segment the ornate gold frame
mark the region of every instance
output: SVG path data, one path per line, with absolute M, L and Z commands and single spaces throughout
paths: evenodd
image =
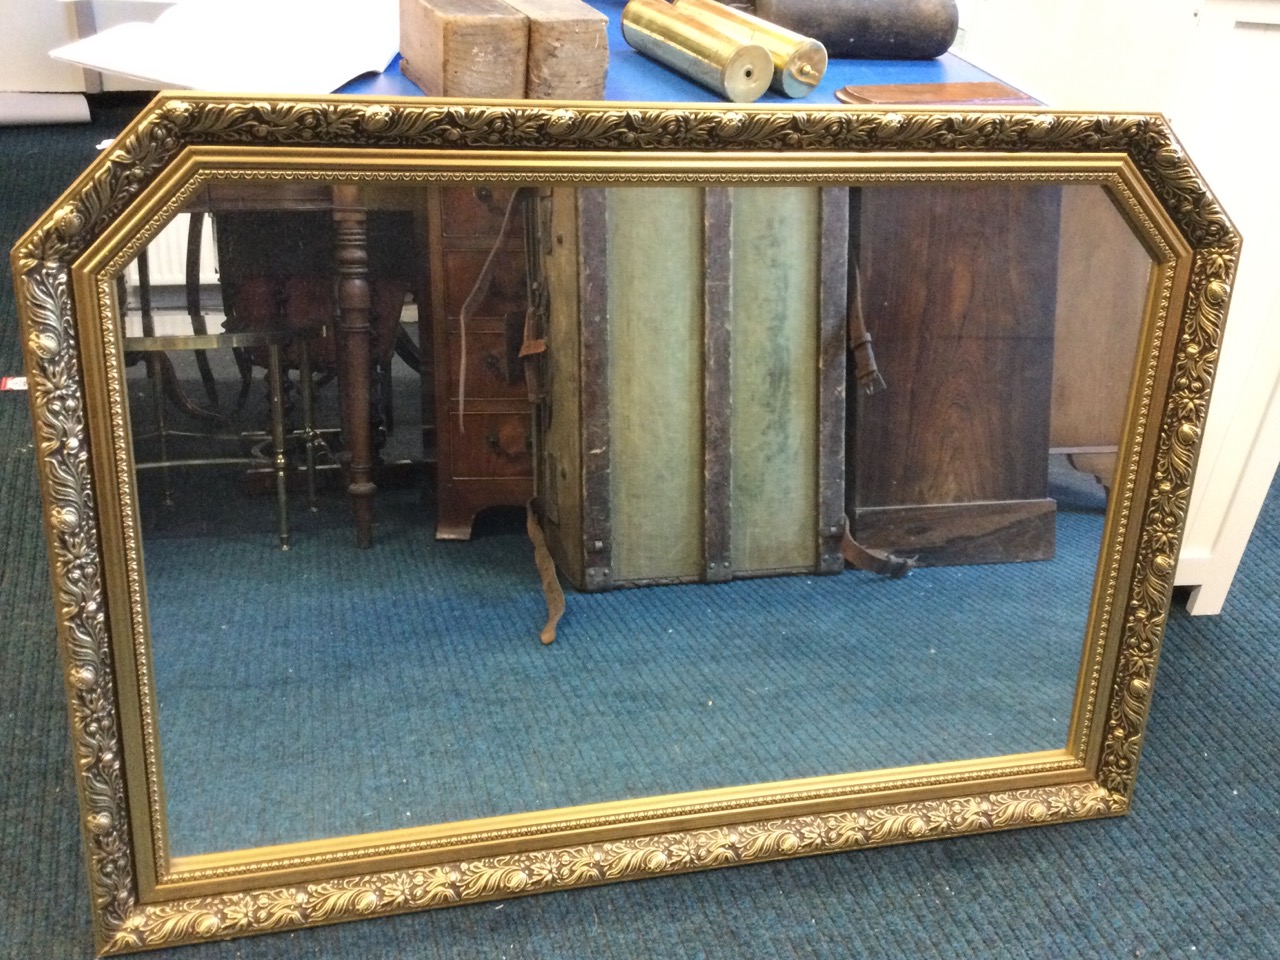
M 1190 491 L 1240 240 L 1162 118 L 1042 112 L 674 107 L 654 105 L 364 101 L 340 97 L 270 101 L 194 95 L 160 95 L 17 244 L 13 253 L 98 945 L 107 954 L 718 866 L 1120 814 L 1129 808 Z M 1107 526 L 1067 750 L 660 797 L 169 862 L 165 850 L 151 704 L 146 624 L 119 376 L 112 276 L 204 180 L 214 176 L 271 179 L 554 179 L 581 182 L 664 180 L 759 182 L 784 180 L 1047 179 L 1101 183 L 1126 215 L 1156 262 L 1114 498 Z

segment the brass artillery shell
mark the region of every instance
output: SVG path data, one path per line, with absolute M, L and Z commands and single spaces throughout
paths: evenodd
M 791 98 L 805 97 L 820 81 L 827 66 L 828 56 L 825 48 L 820 42 L 714 0 L 673 0 L 676 10 L 710 25 L 737 41 L 760 44 L 769 52 L 773 65 L 772 89 Z
M 759 44 L 734 39 L 723 32 L 677 11 L 665 0 L 629 0 L 622 14 L 622 35 L 631 46 L 734 102 L 752 102 L 763 94 L 770 84 L 773 73 L 773 62 L 767 50 Z

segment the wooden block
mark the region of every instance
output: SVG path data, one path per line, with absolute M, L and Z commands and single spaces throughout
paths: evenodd
M 528 42 L 528 22 L 525 16 L 501 0 L 400 0 L 402 71 L 429 96 L 520 99 L 524 97 Z
M 505 0 L 509 5 L 526 16 L 529 22 L 527 77 L 524 96 L 531 99 L 594 100 L 603 99 L 605 78 L 608 60 L 607 16 L 580 0 Z

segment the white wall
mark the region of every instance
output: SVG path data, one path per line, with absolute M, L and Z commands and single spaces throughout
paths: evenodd
M 1279 143 L 1270 116 L 1275 108 L 1276 64 L 1280 62 L 1280 0 L 960 0 L 962 29 L 955 52 L 1057 109 L 1163 112 L 1245 239 L 1176 582 L 1196 588 L 1189 607 L 1194 614 L 1220 611 L 1280 456 L 1280 268 L 1280 184 L 1270 170 Z
M 1170 102 L 1170 87 L 1177 84 L 1187 52 L 1194 39 L 1203 0 L 960 0 L 962 32 L 958 53 L 1051 106 L 1063 109 L 1155 110 Z
M 81 92 L 85 90 L 84 73 L 77 67 L 54 61 L 46 55 L 50 49 L 77 39 L 74 6 L 55 0 L 0 0 L 0 21 L 4 26 L 0 47 L 0 91 L 33 92 Z
M 131 21 L 152 21 L 173 3 L 162 0 L 5 0 L 0 0 L 0 24 L 5 25 L 0 37 L 0 91 L 33 92 L 93 92 L 99 89 L 112 90 L 159 89 L 129 78 L 99 75 L 48 57 L 49 50 L 119 23 Z

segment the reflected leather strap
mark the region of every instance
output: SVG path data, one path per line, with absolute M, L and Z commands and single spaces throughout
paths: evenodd
M 536 404 L 544 400 L 544 392 L 538 362 L 538 358 L 545 354 L 547 349 L 546 339 L 537 335 L 540 328 L 538 310 L 531 304 L 525 311 L 522 343 L 519 352 L 518 357 L 524 361 L 523 366 L 527 393 L 529 401 Z
M 864 395 L 871 396 L 883 391 L 887 386 L 878 369 L 872 348 L 872 339 L 867 329 L 861 294 L 861 278 L 855 259 L 851 264 L 851 270 L 847 308 L 848 348 L 853 356 L 856 381 Z
M 856 381 L 864 396 L 872 396 L 886 389 L 887 385 L 878 370 L 872 347 L 872 338 L 867 330 L 861 292 L 861 279 L 855 256 L 851 263 L 850 280 L 847 307 L 848 350 L 852 353 Z M 888 552 L 864 547 L 852 537 L 850 520 L 846 514 L 841 545 L 841 553 L 847 565 L 855 569 L 895 578 L 903 577 L 914 567 L 916 558 L 901 558 Z
M 886 551 L 876 550 L 862 546 L 851 536 L 849 519 L 846 514 L 844 521 L 844 530 L 841 546 L 841 553 L 846 563 L 856 569 L 881 575 L 896 579 L 907 575 L 916 565 L 916 557 L 902 558 Z

